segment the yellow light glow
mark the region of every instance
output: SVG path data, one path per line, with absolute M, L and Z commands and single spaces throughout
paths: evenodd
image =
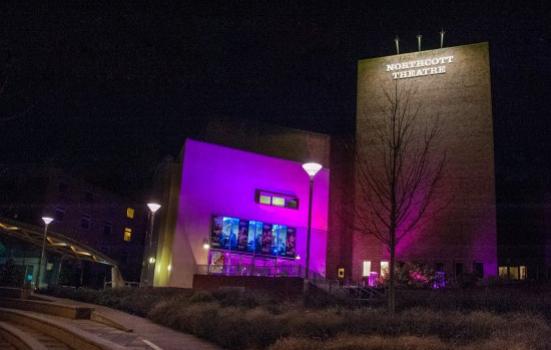
M 134 208 L 128 207 L 126 211 L 126 214 L 127 218 L 132 219 L 134 218 L 135 211 Z
M 124 241 L 131 241 L 132 237 L 132 229 L 127 227 L 124 229 L 124 233 L 123 237 Z
M 274 197 L 276 196 L 272 197 L 272 205 L 274 206 L 283 207 L 285 204 L 285 199 L 281 197 Z

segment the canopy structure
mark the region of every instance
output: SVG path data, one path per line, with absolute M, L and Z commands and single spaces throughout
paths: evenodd
M 124 285 L 124 281 L 121 275 L 116 261 L 102 253 L 82 243 L 58 233 L 48 230 L 46 245 L 46 250 L 51 252 L 81 260 L 84 260 L 111 266 L 112 270 L 112 278 L 113 286 Z M 38 247 L 42 247 L 44 232 L 44 227 L 29 224 L 6 218 L 0 217 L 0 234 L 10 236 L 30 243 Z

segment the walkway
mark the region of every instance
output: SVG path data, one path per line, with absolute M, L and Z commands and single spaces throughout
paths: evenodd
M 157 324 L 147 319 L 129 314 L 100 305 L 85 303 L 72 300 L 40 295 L 41 298 L 48 299 L 64 304 L 69 304 L 85 306 L 93 308 L 99 313 L 108 318 L 124 326 L 133 330 L 133 332 L 127 332 L 92 321 L 88 320 L 65 320 L 70 321 L 72 325 L 111 341 L 135 350 L 218 350 L 222 348 L 202 340 L 192 335 L 180 332 Z M 58 317 L 52 316 L 46 316 L 58 319 Z

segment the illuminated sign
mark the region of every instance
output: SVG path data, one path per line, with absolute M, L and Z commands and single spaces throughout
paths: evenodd
M 386 71 L 391 73 L 393 79 L 400 79 L 446 73 L 446 64 L 454 62 L 454 55 L 450 56 L 444 56 L 396 63 L 386 64 Z

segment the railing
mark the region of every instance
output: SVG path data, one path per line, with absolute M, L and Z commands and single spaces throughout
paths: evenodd
M 238 264 L 234 265 L 197 265 L 196 274 L 201 275 L 214 275 L 237 276 L 250 276 L 273 277 L 303 277 L 304 269 L 299 265 L 264 266 L 259 266 L 252 264 Z
M 365 301 L 372 300 L 384 297 L 384 293 L 378 289 L 364 285 L 360 283 L 353 283 L 348 281 L 334 280 L 327 279 L 319 274 L 314 272 L 311 272 L 309 280 L 315 286 L 329 294 L 342 298 L 350 298 L 357 301 Z
M 129 287 L 136 288 L 140 286 L 139 282 L 133 282 L 125 281 L 124 283 L 124 287 Z M 112 281 L 109 281 L 104 283 L 104 288 L 112 288 Z

